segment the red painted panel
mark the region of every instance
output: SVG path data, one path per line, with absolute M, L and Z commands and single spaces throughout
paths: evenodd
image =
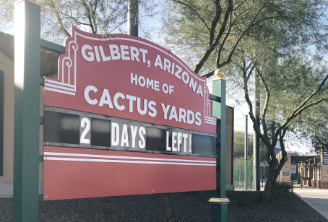
M 182 61 L 168 50 L 144 39 L 132 36 L 120 34 L 113 34 L 106 36 L 87 33 L 72 27 L 72 37 L 67 39 L 65 48 L 67 52 L 59 57 L 58 80 L 45 77 L 44 104 L 52 106 L 118 117 L 152 123 L 205 132 L 216 133 L 216 119 L 211 116 L 211 103 L 208 97 L 208 89 L 206 85 L 206 78 L 201 77 L 195 73 Z M 138 104 L 143 111 L 145 100 L 147 100 L 146 112 L 138 112 Z M 130 79 L 132 74 L 142 78 L 136 82 Z M 161 104 L 165 106 L 170 105 L 166 116 Z M 173 91 L 165 93 L 169 86 L 173 87 Z M 122 93 L 120 97 L 115 98 L 116 93 Z M 154 86 L 158 80 L 158 89 Z M 176 114 L 172 110 L 175 106 Z M 150 81 L 147 88 L 147 79 Z M 119 57 L 116 61 L 114 56 Z M 89 85 L 90 91 L 86 90 Z M 106 103 L 101 105 L 101 101 Z
M 174 192 L 196 191 L 201 190 L 215 190 L 216 176 L 215 158 L 158 154 L 88 149 L 54 147 L 44 146 L 44 174 L 43 181 L 44 185 L 43 200 L 50 200 L 82 198 L 111 196 L 144 194 Z

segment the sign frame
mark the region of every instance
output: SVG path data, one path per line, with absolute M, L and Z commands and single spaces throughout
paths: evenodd
M 39 113 L 39 100 L 40 68 L 40 47 L 63 53 L 65 50 L 62 46 L 49 42 L 40 39 L 40 5 L 31 0 L 23 0 L 15 3 L 15 14 L 25 14 L 24 18 L 20 16 L 15 16 L 15 27 L 24 32 L 20 35 L 20 38 L 15 38 L 15 46 L 23 45 L 23 48 L 15 47 L 15 67 L 15 84 L 19 89 L 22 85 L 22 76 L 25 82 L 24 93 L 15 93 L 15 124 L 15 136 L 14 185 L 14 221 L 38 221 L 38 216 L 39 154 L 39 129 L 31 130 L 30 126 L 28 128 L 22 126 L 22 121 L 26 127 L 30 123 L 37 129 L 42 122 Z M 222 149 L 225 145 L 225 80 L 219 80 L 214 84 L 213 89 L 214 95 L 221 97 L 221 106 L 212 109 L 219 116 L 216 133 L 217 133 L 217 159 L 216 163 L 217 181 L 216 190 L 213 197 L 221 197 L 225 199 L 225 149 Z M 227 221 L 227 200 L 223 204 L 215 205 L 216 202 L 211 201 L 211 215 L 212 221 L 217 221 L 220 219 Z M 27 142 L 21 136 L 29 133 L 32 135 Z M 23 66 L 18 62 L 23 60 L 30 65 L 27 67 Z M 24 144 L 36 144 L 33 146 L 25 146 Z M 34 29 L 25 29 L 27 27 Z M 19 106 L 23 105 L 24 109 Z

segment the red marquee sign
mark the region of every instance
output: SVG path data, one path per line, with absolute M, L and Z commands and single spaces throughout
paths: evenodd
M 58 70 L 58 79 L 45 77 L 44 84 L 44 105 L 69 110 L 102 115 L 151 124 L 181 129 L 176 140 L 182 151 L 188 152 L 187 144 L 191 147 L 192 135 L 187 132 L 194 131 L 210 134 L 216 134 L 216 120 L 211 114 L 211 104 L 205 78 L 201 77 L 192 71 L 186 64 L 167 49 L 141 38 L 122 34 L 97 35 L 81 31 L 73 26 L 71 38 L 67 39 L 65 45 L 66 52 L 59 57 Z M 175 192 L 199 190 L 215 190 L 215 158 L 211 157 L 160 154 L 106 150 L 54 146 L 44 145 L 44 200 L 79 198 L 167 192 Z M 138 127 L 134 129 L 131 124 L 131 129 L 123 125 L 121 146 L 134 147 L 124 140 L 124 129 L 127 128 L 126 135 L 139 135 L 141 141 L 133 142 L 139 144 L 139 149 L 144 149 L 143 140 L 147 128 Z M 88 127 L 91 118 L 81 118 L 81 127 Z M 87 144 L 90 140 L 85 131 L 80 132 Z M 120 126 L 111 123 L 112 131 Z M 174 132 L 171 140 L 175 143 Z M 112 139 L 112 144 L 117 143 Z

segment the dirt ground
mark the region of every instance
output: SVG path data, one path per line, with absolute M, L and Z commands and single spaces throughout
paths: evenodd
M 50 222 L 102 222 L 109 221 L 114 222 L 118 221 L 153 222 L 159 221 L 159 216 L 156 195 L 141 195 L 137 196 L 128 196 L 84 199 L 53 201 L 40 201 L 39 210 L 39 221 Z M 228 206 L 228 214 L 229 222 L 254 222 L 259 221 L 263 222 L 278 221 L 284 222 L 303 221 L 309 222 L 314 221 L 328 221 L 291 192 L 271 199 L 269 203 L 265 204 L 259 201 L 260 192 L 252 192 L 230 191 L 226 195 L 231 201 Z M 174 222 L 205 222 L 210 221 L 210 205 L 208 201 L 212 194 L 211 190 L 203 192 L 173 193 L 167 195 L 171 211 L 171 220 Z M 12 221 L 12 198 L 0 198 L 0 222 Z

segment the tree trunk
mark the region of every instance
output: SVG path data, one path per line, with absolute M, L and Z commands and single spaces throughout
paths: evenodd
M 282 169 L 284 165 L 287 161 L 288 160 L 287 156 L 287 152 L 285 151 L 284 150 L 283 155 L 282 159 L 281 159 L 278 167 L 275 171 L 275 172 L 273 180 L 275 181 L 278 177 L 280 173 L 280 172 Z
M 276 171 L 278 167 L 278 160 L 271 165 L 269 165 L 269 172 L 266 183 L 264 193 L 263 191 L 262 198 L 262 202 L 264 202 L 268 203 L 271 191 L 272 184 L 276 181 L 274 179 L 276 172 Z
M 267 203 L 269 199 L 271 188 L 273 180 L 273 176 L 271 172 L 271 170 L 269 170 L 269 175 L 267 176 L 267 180 L 265 185 L 265 189 L 262 195 L 262 202 L 266 202 Z

